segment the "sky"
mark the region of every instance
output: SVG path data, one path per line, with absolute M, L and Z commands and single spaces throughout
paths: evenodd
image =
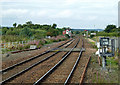
M 120 2 L 119 0 L 118 7 L 118 27 L 120 27 Z
M 111 24 L 118 25 L 118 1 L 120 0 L 1 0 L 0 3 L 0 20 L 2 21 L 0 24 L 2 26 L 12 26 L 15 22 L 18 24 L 23 24 L 28 21 L 32 21 L 34 25 L 35 24 L 50 24 L 48 25 L 55 23 L 57 24 L 57 27 L 70 27 L 73 29 L 90 29 L 88 28 L 94 29 L 92 28 L 99 29 L 104 29 L 107 25 Z

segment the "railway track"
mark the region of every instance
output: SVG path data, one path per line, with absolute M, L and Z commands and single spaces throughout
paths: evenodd
M 82 45 L 86 50 L 86 52 L 83 52 L 81 57 L 78 63 L 77 67 L 74 71 L 74 72 L 71 77 L 69 82 L 67 83 L 73 84 L 77 84 L 82 85 L 82 83 L 84 83 L 85 74 L 88 66 L 91 58 L 90 54 L 88 54 L 87 50 L 88 52 L 87 47 L 89 47 L 83 38 L 84 42 Z
M 77 40 L 72 40 L 69 42 L 63 45 L 63 48 L 68 47 L 72 47 L 72 49 L 70 51 L 66 52 L 61 52 L 57 51 L 55 55 L 52 55 L 53 52 L 49 53 L 51 54 L 48 53 L 49 56 L 40 61 L 40 60 L 37 61 L 32 63 L 30 59 L 30 62 L 29 67 L 24 64 L 21 66 L 23 64 L 18 65 L 18 67 L 13 67 L 12 70 L 10 69 L 9 68 L 10 73 L 5 71 L 1 73 L 3 73 L 3 75 L 7 75 L 7 73 L 9 74 L 9 77 L 7 77 L 1 82 L 2 84 L 17 83 L 22 83 L 20 84 L 27 83 L 31 83 L 35 85 L 37 84 L 52 83 L 64 83 L 64 85 L 68 84 L 69 83 L 82 83 L 84 78 L 85 72 L 87 68 L 88 63 L 89 63 L 90 58 L 86 57 L 84 58 L 82 54 L 83 50 L 81 48 L 80 52 L 72 52 L 73 49 L 77 47 L 77 48 L 84 47 L 84 42 L 81 40 L 75 39 Z M 19 70 L 21 72 L 17 72 L 17 74 L 13 72 L 13 68 L 19 69 L 20 68 L 21 68 L 25 69 L 21 71 Z M 75 77 L 76 77 L 79 78 L 77 76 L 80 76 L 79 79 L 75 79 L 80 81 L 77 81 L 79 82 L 74 81 Z M 11 72 L 15 75 L 10 75 Z M 79 71 L 81 74 L 76 73 Z M 59 49 L 57 48 L 53 49 L 55 50 Z M 25 66 L 28 68 L 24 68 Z M 42 56 L 46 57 L 43 55 L 42 55 Z M 84 59 L 85 62 L 83 62 Z M 87 64 L 86 61 L 87 61 L 88 61 Z M 14 70 L 15 72 L 16 70 L 14 69 Z M 23 74 L 25 75 L 22 75 Z
M 33 84 L 34 85 L 36 85 L 48 83 L 64 83 L 64 85 L 73 83 L 76 84 L 74 83 L 80 84 L 78 83 L 82 84 L 84 79 L 85 73 L 91 57 L 86 57 L 85 59 L 83 56 L 81 60 L 82 52 L 83 52 L 81 48 L 81 51 L 78 53 L 72 53 L 72 50 L 76 47 L 78 43 L 76 43 L 76 45 L 64 56 L 63 57 L 61 60 L 48 71 Z M 76 77 L 76 75 L 78 79 L 76 80 L 80 80 L 78 82 L 74 82 L 71 80 L 75 78 L 73 77 Z M 82 73 L 81 74 L 77 74 L 74 72 L 78 71 Z M 82 39 L 82 49 L 84 46 L 84 42 Z M 84 58 L 85 62 L 84 63 L 82 62 Z M 78 57 L 73 55 L 76 55 L 74 54 L 78 55 Z M 79 68 L 77 67 L 79 64 Z M 78 77 L 79 75 L 79 79 Z M 81 65 L 83 66 L 80 66 Z
M 76 67 L 82 53 L 82 50 L 81 50 L 78 58 L 77 57 L 75 57 L 73 57 L 74 53 L 72 53 L 72 51 L 75 47 L 76 49 L 76 47 L 78 44 L 80 40 L 78 40 L 78 41 L 73 48 L 65 55 L 63 57 L 60 61 L 56 64 L 48 71 L 38 80 L 33 84 L 35 85 L 40 83 L 44 83 L 42 82 L 47 83 L 63 83 L 65 81 L 64 85 L 65 84 L 67 84 L 70 78 Z M 65 66 L 69 63 L 69 65 L 71 65 L 72 67 L 73 65 L 73 67 L 70 73 L 70 74 L 68 73 L 69 74 L 65 74 L 69 71 L 70 71 L 71 67 L 69 67 Z M 61 77 L 61 79 L 56 79 L 59 77 Z M 78 61 L 74 62 L 76 60 L 76 58 L 78 59 L 77 60 Z M 74 65 L 74 67 L 73 64 L 74 63 L 76 63 Z M 55 78 L 56 76 L 57 74 L 57 78 Z M 70 60 L 71 62 L 72 63 L 69 62 Z M 68 75 L 67 79 L 66 77 Z M 73 56 L 70 56 L 71 55 Z
M 3 84 L 8 81 L 16 77 L 17 76 L 18 76 L 32 68 L 37 65 L 48 59 L 53 56 L 57 54 L 58 53 L 60 52 L 58 51 L 53 54 L 48 52 L 50 52 L 50 50 L 48 51 L 47 51 L 43 53 L 42 54 L 31 58 L 27 60 L 21 62 L 12 66 L 5 69 L 0 72 L 2 72 L 3 78 L 2 84 Z M 28 67 L 28 68 L 25 68 L 25 62 L 26 63 L 29 61 L 31 61 L 35 59 L 39 57 L 37 56 L 41 57 L 40 56 L 44 55 L 44 57 L 46 56 L 43 54 L 47 53 L 49 56 L 45 58 L 41 59 L 42 60 L 36 59 L 39 60 L 35 63 L 34 61 L 33 63 L 31 62 L 29 63 L 29 68 L 28 66 L 27 64 L 26 67 Z M 74 40 L 70 40 L 69 42 L 64 43 L 64 44 L 59 46 L 56 48 L 52 49 L 52 50 L 56 50 L 61 47 L 64 48 L 68 47 L 71 43 L 73 43 Z M 21 68 L 25 70 L 19 71 Z M 66 44 L 68 45 L 65 45 Z M 22 65 L 24 66 L 21 66 Z
M 53 50 L 55 50 L 59 48 L 72 41 L 73 39 L 70 40 L 60 45 L 55 48 L 53 48 L 42 53 L 37 55 L 38 56 L 35 56 L 25 60 L 18 63 L 5 68 L 1 70 L 0 69 L 0 73 L 3 72 L 4 72 L 12 68 L 14 68 L 14 67 L 22 64 L 30 61 L 36 58 L 51 52 Z

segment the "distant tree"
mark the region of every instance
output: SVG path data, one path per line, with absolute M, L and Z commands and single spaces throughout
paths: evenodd
M 66 28 L 64 27 L 61 29 L 66 30 Z
M 68 27 L 64 27 L 61 29 L 66 30 L 70 30 L 72 28 Z
M 26 22 L 27 25 L 31 25 L 32 23 L 32 21 L 30 21 Z
M 20 35 L 26 36 L 27 37 L 31 37 L 33 33 L 32 32 L 30 29 L 31 28 L 26 27 L 23 29 L 22 30 L 20 33 Z
M 3 27 L 2 30 L 2 35 L 5 35 L 8 30 L 8 28 L 7 27 Z
M 47 24 L 43 25 L 42 24 L 42 29 L 45 30 L 49 30 L 51 27 L 51 25 L 45 25 Z
M 57 26 L 58 25 L 54 23 L 52 26 L 53 29 L 54 27 L 54 30 Z
M 19 35 L 19 32 L 21 32 L 17 29 L 11 30 L 13 29 L 9 29 L 6 33 L 6 35 Z
M 17 23 L 15 23 L 13 24 L 14 28 L 17 26 Z
M 118 32 L 118 28 L 114 28 L 113 30 L 112 28 L 112 32 Z
M 18 24 L 17 28 L 22 28 L 24 27 L 20 24 Z
M 118 27 L 118 31 L 120 32 L 120 27 Z
M 35 24 L 34 27 L 34 29 L 37 29 L 41 27 L 39 24 Z
M 70 30 L 72 28 L 69 27 L 66 29 Z
M 105 29 L 104 31 L 108 33 L 111 32 L 112 32 L 112 30 L 116 28 L 116 25 L 108 25 Z
M 59 36 L 60 35 L 62 35 L 63 31 L 63 29 L 57 28 Z
M 91 31 L 91 33 L 95 33 L 97 31 Z
M 56 29 L 52 31 L 53 36 L 55 36 L 55 37 L 59 35 L 59 31 Z
M 48 35 L 46 36 L 52 36 L 52 33 L 50 32 L 45 33 Z
M 28 26 L 25 24 L 22 25 L 24 29 L 26 27 Z

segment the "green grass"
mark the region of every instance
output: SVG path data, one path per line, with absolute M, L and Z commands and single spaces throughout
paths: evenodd
M 6 53 L 10 51 L 14 51 L 16 50 L 6 49 L 2 49 L 1 52 L 2 50 L 2 54 Z
M 87 42 L 91 44 L 93 48 L 98 49 L 96 45 L 95 46 L 95 42 Z
M 118 64 L 119 60 L 114 58 L 115 57 L 107 57 L 107 64 L 108 66 L 106 67 L 110 67 L 111 64 L 111 68 L 118 68 Z
M 92 38 L 91 39 L 95 41 L 97 40 L 97 42 L 99 42 L 99 38 L 100 37 L 96 36 Z
M 118 65 L 118 61 L 115 61 L 117 60 L 113 57 L 108 58 L 107 56 L 108 61 L 107 59 L 108 66 L 105 67 L 110 68 L 110 61 L 111 63 L 111 69 L 112 71 L 107 73 L 103 71 L 103 74 L 102 72 L 101 74 L 102 71 L 100 70 L 96 70 L 93 72 L 95 72 L 93 76 L 91 78 L 91 82 L 94 83 L 102 83 L 100 84 L 105 83 L 118 83 L 118 72 L 119 74 Z M 95 62 L 96 62 L 96 61 L 93 57 L 91 60 L 91 63 Z M 96 68 L 96 64 L 94 63 L 94 65 L 93 66 L 95 70 Z M 101 58 L 101 57 L 100 56 L 100 58 Z
M 106 78 L 100 76 L 102 75 L 99 73 L 97 74 L 95 74 L 93 79 L 93 83 L 108 83 L 108 81 L 104 79 Z

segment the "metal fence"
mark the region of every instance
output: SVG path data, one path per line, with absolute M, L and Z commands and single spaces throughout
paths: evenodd
M 14 46 L 17 47 L 19 45 L 24 45 L 30 42 L 35 42 L 37 40 L 29 40 L 27 41 L 23 41 L 13 42 L 1 43 L 0 42 L 0 46 L 3 50 L 4 49 Z

